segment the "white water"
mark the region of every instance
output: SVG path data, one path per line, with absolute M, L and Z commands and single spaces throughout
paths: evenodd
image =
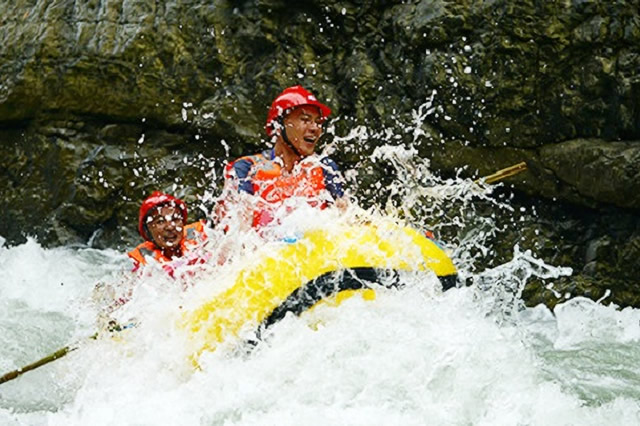
M 478 214 L 474 206 L 480 202 L 497 212 L 514 209 L 492 198 L 491 188 L 462 179 L 442 180 L 432 176 L 426 161 L 417 161 L 415 150 L 387 146 L 374 151 L 372 159 L 392 163 L 397 173 L 389 187 L 389 201 L 365 214 L 356 208 L 343 215 L 330 209 L 323 212 L 301 207 L 289 220 L 300 230 L 318 224 L 330 226 L 350 215 L 401 218 L 417 226 L 429 218 L 429 228 L 444 236 L 462 279 L 473 279 L 474 286 L 442 293 L 435 277 L 406 274 L 403 290 L 380 290 L 372 303 L 353 297 L 337 308 L 321 307 L 299 318 L 290 315 L 269 330 L 265 340 L 249 353 L 235 341 L 201 357 L 196 371 L 188 360 L 174 322 L 182 306 L 194 306 L 229 285 L 248 260 L 241 252 L 261 245 L 260 238 L 249 233 L 211 231 L 212 250 L 231 252 L 224 266 L 212 265 L 183 281 L 171 281 L 163 271 L 151 268 L 148 275 L 136 281 L 129 272 L 130 262 L 123 253 L 85 248 L 43 249 L 34 239 L 15 247 L 0 246 L 0 374 L 34 361 L 70 343 L 80 342 L 79 350 L 0 386 L 0 425 L 262 425 L 267 424 L 432 425 L 634 425 L 640 423 L 640 310 L 613 307 L 575 297 L 560 303 L 553 313 L 543 306 L 524 310 L 518 298 L 531 276 L 547 279 L 570 273 L 566 268 L 548 266 L 513 242 L 513 259 L 494 267 L 484 269 L 482 260 L 492 253 L 491 241 L 501 237 L 492 213 Z M 140 325 L 110 338 L 88 339 L 97 329 L 96 318 L 105 304 L 92 298 L 96 283 L 134 291 L 132 301 L 113 314 L 123 323 L 133 316 Z M 374 136 L 359 127 L 335 142 L 354 147 Z M 421 137 L 420 123 L 429 109 L 420 107 L 415 126 L 404 129 L 415 138 Z M 376 191 L 381 188 L 357 188 L 358 172 L 346 173 L 352 192 Z M 394 139 L 393 133 L 384 132 L 384 138 Z
M 35 360 L 71 342 L 81 340 L 81 348 L 56 361 L 0 386 L 0 424 L 15 425 L 288 424 L 391 424 L 566 425 L 637 424 L 640 420 L 640 352 L 638 348 L 640 311 L 632 309 L 619 310 L 577 297 L 559 305 L 553 314 L 544 307 L 521 310 L 498 289 L 513 285 L 509 278 L 552 275 L 567 272 L 543 264 L 527 253 L 514 252 L 514 260 L 496 268 L 475 273 L 482 285 L 440 293 L 436 278 L 407 275 L 404 290 L 381 290 L 373 303 L 355 297 L 337 308 L 321 308 L 300 318 L 289 316 L 269 330 L 266 340 L 249 354 L 232 346 L 201 357 L 201 370 L 193 371 L 170 325 L 177 304 L 186 303 L 204 289 L 225 285 L 243 261 L 209 269 L 186 292 L 156 271 L 142 282 L 126 315 L 136 309 L 142 324 L 119 339 L 84 339 L 94 332 L 98 307 L 90 301 L 95 282 L 127 282 L 129 262 L 121 253 L 88 249 L 44 249 L 33 240 L 18 246 L 0 248 L 0 270 L 4 271 L 0 291 L 0 371 L 5 372 Z M 325 220 L 335 212 L 324 212 L 317 220 Z

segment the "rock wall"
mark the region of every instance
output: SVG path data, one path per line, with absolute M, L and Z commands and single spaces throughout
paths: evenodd
M 133 224 L 140 200 L 153 189 L 166 189 L 194 201 L 204 188 L 219 184 L 219 176 L 207 174 L 212 166 L 219 172 L 222 160 L 256 150 L 264 141 L 262 128 L 270 100 L 284 87 L 300 83 L 313 90 L 335 110 L 337 135 L 361 123 L 372 129 L 396 128 L 418 121 L 423 136 L 416 147 L 442 175 L 450 175 L 465 166 L 463 174 L 479 176 L 524 160 L 530 171 L 511 179 L 514 189 L 528 203 L 546 203 L 552 219 L 558 213 L 579 228 L 562 249 L 581 280 L 595 283 L 599 295 L 605 287 L 638 283 L 627 271 L 638 270 L 637 250 L 640 177 L 640 19 L 638 1 L 450 1 L 418 0 L 401 4 L 379 0 L 330 2 L 153 0 L 18 0 L 0 3 L 0 234 L 11 243 L 33 234 L 47 244 L 87 243 L 124 248 L 136 240 Z M 413 143 L 412 132 L 397 141 L 373 136 L 365 150 L 340 153 L 343 168 L 354 166 L 380 143 Z M 548 227 L 548 242 L 564 235 L 559 221 Z M 625 226 L 615 232 L 609 228 L 617 220 Z M 532 226 L 540 226 L 547 218 L 533 219 Z M 431 109 L 418 109 L 430 100 Z

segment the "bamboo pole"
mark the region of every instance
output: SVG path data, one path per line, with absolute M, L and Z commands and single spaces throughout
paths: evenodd
M 474 182 L 478 183 L 483 182 L 488 184 L 492 184 L 497 182 L 508 177 L 510 177 L 527 170 L 527 166 L 526 162 L 522 162 L 517 164 L 498 171 L 492 174 L 479 179 Z
M 66 346 L 33 363 L 27 365 L 19 369 L 10 372 L 0 377 L 0 384 L 7 382 L 16 378 L 27 372 L 54 361 L 59 358 L 63 357 L 73 350 L 77 349 L 77 346 Z

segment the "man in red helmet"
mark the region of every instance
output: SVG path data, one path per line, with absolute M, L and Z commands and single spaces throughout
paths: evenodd
M 305 197 L 322 208 L 331 202 L 342 208 L 347 204 L 336 163 L 328 157 L 320 158 L 314 155 L 316 146 L 323 133 L 323 126 L 332 109 L 317 100 L 315 96 L 301 86 L 294 86 L 286 89 L 275 98 L 268 113 L 265 129 L 268 135 L 275 143 L 273 148 L 258 154 L 239 158 L 227 166 L 225 173 L 226 184 L 235 190 L 260 197 L 264 202 L 253 214 L 252 226 L 257 227 L 272 222 L 274 209 L 286 199 L 294 196 Z
M 204 223 L 200 221 L 187 225 L 187 207 L 183 201 L 173 196 L 156 191 L 143 201 L 140 209 L 138 231 L 146 241 L 127 254 L 134 260 L 134 271 L 138 270 L 141 266 L 147 264 L 150 258 L 162 264 L 173 278 L 174 268 L 170 263 L 175 263 L 176 259 L 185 258 L 188 265 L 207 261 L 201 256 L 196 256 L 189 252 L 207 239 L 204 230 Z
M 142 266 L 154 261 L 160 263 L 165 271 L 173 278 L 185 277 L 183 275 L 175 276 L 177 268 L 187 265 L 203 264 L 209 260 L 208 256 L 202 250 L 197 250 L 207 238 L 204 229 L 204 220 L 187 225 L 187 206 L 183 201 L 171 195 L 156 191 L 143 201 L 139 211 L 138 231 L 145 241 L 127 254 L 133 259 L 134 265 L 133 272 L 139 271 Z M 116 331 L 135 325 L 135 320 L 124 327 L 111 318 L 111 313 L 129 301 L 133 292 L 133 288 L 117 291 L 113 286 L 102 284 L 97 285 L 93 295 L 94 301 L 99 305 L 105 305 L 98 317 L 98 328 Z

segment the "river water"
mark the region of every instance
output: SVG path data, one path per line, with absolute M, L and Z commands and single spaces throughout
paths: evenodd
M 299 317 L 287 316 L 266 332 L 261 342 L 250 350 L 240 339 L 229 339 L 214 352 L 204 352 L 196 364 L 189 358 L 176 320 L 182 309 L 196 306 L 231 285 L 239 272 L 253 261 L 251 253 L 263 244 L 255 234 L 209 230 L 213 260 L 225 253 L 223 261 L 212 262 L 175 280 L 153 265 L 139 278 L 130 273 L 131 264 L 125 254 L 111 250 L 98 250 L 87 246 L 44 248 L 34 239 L 12 247 L 0 241 L 0 374 L 17 369 L 70 344 L 78 348 L 64 357 L 0 386 L 0 425 L 263 425 L 268 424 L 425 425 L 635 425 L 640 423 L 640 311 L 562 294 L 553 312 L 543 306 L 525 308 L 518 297 L 530 279 L 544 280 L 552 289 L 553 278 L 572 273 L 562 265 L 548 265 L 514 241 L 512 257 L 498 262 L 485 262 L 501 232 L 495 221 L 498 212 L 514 210 L 506 200 L 498 201 L 489 186 L 458 178 L 446 180 L 431 175 L 427 161 L 417 159 L 413 149 L 385 146 L 372 153 L 373 161 L 383 161 L 396 171 L 384 187 L 355 188 L 364 199 L 371 192 L 385 192 L 387 200 L 364 210 L 355 200 L 347 212 L 314 210 L 305 204 L 284 220 L 280 232 L 338 226 L 341 221 L 390 219 L 419 228 L 430 217 L 428 227 L 438 234 L 458 269 L 461 281 L 474 284 L 442 293 L 435 275 L 403 273 L 404 289 L 378 289 L 375 301 L 355 296 L 337 307 L 322 306 Z M 110 335 L 99 320 L 110 299 L 108 288 L 119 294 L 130 292 L 131 301 L 112 314 L 122 325 L 134 321 L 138 326 Z M 352 147 L 372 136 L 358 127 L 334 143 Z M 356 187 L 357 172 L 347 172 L 348 184 Z M 518 226 L 518 212 L 513 212 L 513 227 Z M 97 339 L 89 338 L 101 329 Z
M 582 298 L 567 298 L 551 312 L 544 306 L 524 309 L 513 296 L 530 276 L 551 278 L 571 272 L 564 268 L 547 265 L 515 246 L 513 259 L 493 268 L 471 271 L 463 243 L 451 251 L 462 276 L 472 277 L 477 284 L 441 293 L 435 276 L 404 274 L 404 289 L 380 289 L 374 302 L 355 296 L 338 307 L 321 307 L 302 317 L 288 316 L 269 330 L 263 341 L 250 351 L 235 341 L 201 357 L 196 369 L 186 356 L 175 331 L 175 311 L 217 288 L 224 288 L 250 258 L 215 266 L 180 283 L 153 269 L 136 283 L 133 300 L 122 308 L 121 318 L 135 316 L 139 326 L 110 337 L 107 332 L 96 340 L 87 338 L 95 332 L 101 302 L 94 299 L 95 284 L 132 285 L 129 260 L 121 253 L 84 247 L 43 248 L 32 238 L 22 245 L 0 248 L 0 269 L 3 273 L 0 296 L 0 373 L 16 369 L 75 341 L 80 347 L 65 357 L 0 386 L 0 425 L 303 424 L 567 425 L 638 424 L 640 420 L 640 311 L 629 308 L 621 310 Z M 321 212 L 315 219 L 306 211 L 303 218 L 314 223 L 332 223 L 337 212 Z

